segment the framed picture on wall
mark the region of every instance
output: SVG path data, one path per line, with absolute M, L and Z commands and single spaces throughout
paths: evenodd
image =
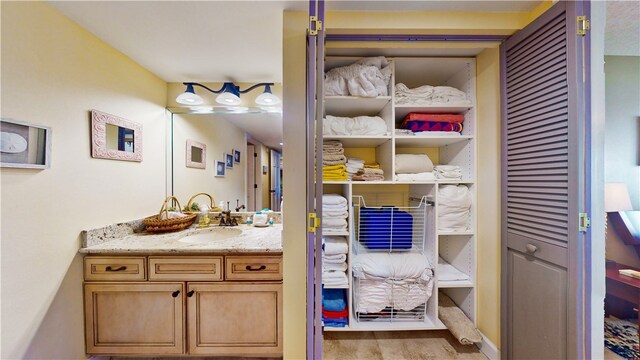
M 226 169 L 225 162 L 223 161 L 216 161 L 215 172 L 215 177 L 224 177 L 225 175 L 225 167 Z
M 231 169 L 232 167 L 233 169 L 233 163 L 234 163 L 233 159 L 233 155 L 231 154 L 225 154 L 226 163 L 226 167 Z
M 268 170 L 268 166 L 264 165 L 262 167 L 262 174 L 265 175 L 267 174 Z
M 51 147 L 51 129 L 47 127 L 39 126 L 20 121 L 10 119 L 2 118 L 0 122 L 0 167 L 6 167 L 19 168 L 46 169 L 50 167 Z
M 241 152 L 239 150 L 235 150 L 234 148 L 233 152 L 234 162 L 239 164 L 240 162 L 241 156 Z

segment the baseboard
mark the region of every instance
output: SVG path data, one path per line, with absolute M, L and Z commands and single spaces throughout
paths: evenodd
M 481 352 L 491 360 L 499 360 L 500 358 L 500 351 L 481 331 L 480 333 L 482 337 L 482 341 L 478 346 Z

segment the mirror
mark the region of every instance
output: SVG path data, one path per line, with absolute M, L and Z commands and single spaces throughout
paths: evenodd
M 206 145 L 202 143 L 191 140 L 186 140 L 186 167 L 206 169 Z
M 142 126 L 137 123 L 95 110 L 91 110 L 91 129 L 92 157 L 96 158 L 142 162 Z

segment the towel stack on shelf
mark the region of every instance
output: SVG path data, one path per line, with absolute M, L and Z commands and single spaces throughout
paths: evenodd
M 472 197 L 469 188 L 463 185 L 441 185 L 438 190 L 439 207 L 438 218 L 438 227 L 440 231 L 469 231 L 470 215 L 470 210 L 472 202 Z
M 433 173 L 434 166 L 430 158 L 425 154 L 395 154 L 395 174 L 396 172 L 395 181 L 426 181 L 435 180 L 435 176 Z
M 408 129 L 415 133 L 424 132 L 441 132 L 458 133 L 462 132 L 464 119 L 464 115 L 456 114 L 442 114 L 420 113 L 409 113 L 404 119 L 400 126 L 403 129 Z
M 348 205 L 347 199 L 338 194 L 324 194 L 322 200 L 322 207 L 323 211 L 322 220 L 323 231 L 331 232 L 342 231 L 347 231 Z
M 368 116 L 342 117 L 327 115 L 323 122 L 323 136 L 351 136 L 355 135 L 362 136 L 375 136 L 387 134 L 387 126 L 385 120 L 378 116 Z
M 438 165 L 434 167 L 434 171 L 436 178 L 446 180 L 462 180 L 462 172 L 460 166 L 450 165 Z
M 350 180 L 351 180 L 353 176 L 357 174 L 359 170 L 363 169 L 365 165 L 365 164 L 364 160 L 356 158 L 348 158 L 346 165 L 346 169 L 349 181 Z
M 392 71 L 389 61 L 384 56 L 363 58 L 350 65 L 331 69 L 326 73 L 324 81 L 324 89 L 325 95 L 334 96 L 352 96 L 369 97 L 386 96 L 390 94 L 388 89 Z
M 346 288 L 348 287 L 347 268 L 347 259 L 348 247 L 346 238 L 339 236 L 324 236 L 323 241 L 322 262 L 323 270 L 322 281 L 325 286 Z
M 347 293 L 345 289 L 322 289 L 322 319 L 324 323 L 324 326 L 333 327 L 344 327 L 348 325 Z
M 364 167 L 357 172 L 352 178 L 352 180 L 357 181 L 384 181 L 384 171 L 380 167 L 380 165 L 376 163 L 377 164 L 364 164 Z
M 323 145 L 323 180 L 328 181 L 347 181 L 346 162 L 346 158 L 344 155 L 344 149 L 342 143 L 339 141 L 326 141 Z
M 437 86 L 423 85 L 413 89 L 409 88 L 403 83 L 399 83 L 395 85 L 395 104 L 416 105 L 431 105 L 447 103 L 456 103 L 460 104 L 471 105 L 471 103 L 468 99 L 466 93 L 453 87 L 445 86 Z

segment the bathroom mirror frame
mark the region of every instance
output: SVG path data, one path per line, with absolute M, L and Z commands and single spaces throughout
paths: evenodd
M 142 125 L 138 123 L 96 110 L 91 110 L 91 136 L 92 158 L 142 162 Z M 133 152 L 124 151 L 108 148 L 107 143 L 107 125 L 113 125 L 119 127 L 130 129 L 134 131 L 134 143 Z
M 186 167 L 194 168 L 198 168 L 205 169 L 206 167 L 206 144 L 201 143 L 187 138 L 186 143 Z M 201 150 L 201 156 L 200 161 L 194 160 L 193 156 L 194 152 L 193 153 L 194 148 Z
M 52 131 L 50 127 L 31 124 L 27 122 L 6 118 L 0 118 L 0 132 L 7 130 L 15 130 L 13 131 L 6 131 L 8 133 L 21 136 L 24 140 L 26 146 L 23 152 L 25 153 L 22 159 L 18 159 L 16 152 L 8 152 L 7 156 L 4 155 L 0 156 L 0 167 L 7 168 L 44 169 L 50 168 L 51 160 L 51 137 Z M 23 132 L 22 136 L 16 132 Z

